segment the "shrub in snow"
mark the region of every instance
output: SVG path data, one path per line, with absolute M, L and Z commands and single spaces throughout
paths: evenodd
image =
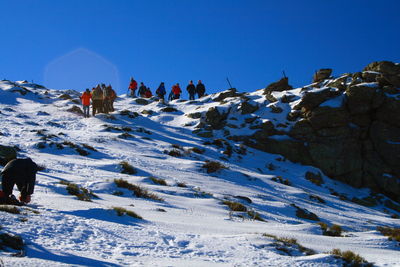
M 316 221 L 318 221 L 320 220 L 317 215 L 311 212 L 306 209 L 301 208 L 294 204 L 291 204 L 291 206 L 296 208 L 296 216 L 300 218 Z
M 182 153 L 177 149 L 173 149 L 169 151 L 167 150 L 164 151 L 164 154 L 167 154 L 174 157 L 181 157 L 182 155 Z
M 281 252 L 289 256 L 300 256 L 304 254 L 307 255 L 314 255 L 315 251 L 311 249 L 305 247 L 299 244 L 297 240 L 293 238 L 279 237 L 265 233 L 263 236 L 266 237 L 274 239 L 276 241 L 271 245 L 276 249 Z
M 186 188 L 187 186 L 187 184 L 183 182 L 177 182 L 177 186 L 179 187 Z
M 388 227 L 384 227 L 380 226 L 376 228 L 378 229 L 377 230 L 381 232 L 384 236 L 387 236 L 389 240 L 394 240 L 398 242 L 400 242 L 400 228 Z
M 222 203 L 227 206 L 228 206 L 228 207 L 231 211 L 246 212 L 247 210 L 246 206 L 245 206 L 242 204 L 241 203 L 232 201 L 224 200 Z
M 188 150 L 198 154 L 202 154 L 206 151 L 203 149 L 201 149 L 197 147 L 192 147 L 194 148 L 191 148 Z
M 160 185 L 167 186 L 167 184 L 165 180 L 160 178 L 157 178 L 152 176 L 148 178 L 154 183 Z
M 329 227 L 326 223 L 320 222 L 316 223 L 321 227 L 323 235 L 329 236 L 338 237 L 342 236 L 342 227 L 339 225 L 334 224 Z
M 324 183 L 323 179 L 322 178 L 321 173 L 318 173 L 316 174 L 312 172 L 307 171 L 305 175 L 305 178 L 311 182 L 319 186 Z
M 363 258 L 359 255 L 349 250 L 345 251 L 342 252 L 340 249 L 333 249 L 331 252 L 332 255 L 343 260 L 348 264 L 344 266 L 373 266 L 373 264 L 368 262 Z
M 164 201 L 164 199 L 160 197 L 155 194 L 150 192 L 146 189 L 145 188 L 138 185 L 135 185 L 130 183 L 125 180 L 121 179 L 116 179 L 115 178 L 114 183 L 118 186 L 116 187 L 125 188 L 133 192 L 136 197 L 150 199 L 158 201 Z
M 122 169 L 121 168 L 121 173 L 127 174 L 131 174 L 132 175 L 137 173 L 137 170 L 130 164 L 126 161 L 121 161 L 119 164 L 119 165 Z
M 137 219 L 144 219 L 141 216 L 134 212 L 121 207 L 114 207 L 112 208 L 115 212 L 116 210 L 117 215 L 120 216 L 126 215 Z
M 273 177 L 271 180 L 275 181 L 288 186 L 291 186 L 291 182 L 287 179 L 285 179 L 280 176 L 275 176 L 277 177 Z
M 205 168 L 208 174 L 209 173 L 213 173 L 218 171 L 222 169 L 227 169 L 227 167 L 220 163 L 215 161 L 207 161 L 203 164 L 202 168 Z
M 60 181 L 61 184 L 66 185 L 67 185 L 66 190 L 67 190 L 69 194 L 77 196 L 78 200 L 91 202 L 93 197 L 97 197 L 94 193 L 86 188 L 78 186 L 79 185 L 66 181 Z

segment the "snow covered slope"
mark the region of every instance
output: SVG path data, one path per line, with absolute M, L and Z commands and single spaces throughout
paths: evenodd
M 0 232 L 20 235 L 25 242 L 24 255 L 13 256 L 16 251 L 7 248 L 0 252 L 0 262 L 7 266 L 257 266 L 340 266 L 344 263 L 330 254 L 333 249 L 350 250 L 379 266 L 398 266 L 399 247 L 396 241 L 390 241 L 377 230 L 377 226 L 400 227 L 400 221 L 380 204 L 368 208 L 348 200 L 354 197 L 361 199 L 370 195 L 367 189 L 356 189 L 322 176 L 324 184 L 318 185 L 304 178 L 307 172 L 319 174 L 316 168 L 292 163 L 277 155 L 266 153 L 228 141 L 201 137 L 192 133 L 200 119 L 192 115 L 220 104 L 206 97 L 200 101 L 173 101 L 168 106 L 152 100 L 146 105 L 137 104 L 135 99 L 120 96 L 115 103 L 116 111 L 108 115 L 102 114 L 86 119 L 82 116 L 68 110 L 78 103 L 79 92 L 51 90 L 20 82 L 0 81 L 0 145 L 18 146 L 20 157 L 29 157 L 46 168 L 37 174 L 37 184 L 30 205 L 20 208 L 20 215 L 0 211 Z M 94 195 L 90 201 L 82 201 L 67 192 L 68 182 L 90 190 Z M 116 186 L 115 179 L 121 179 L 154 195 L 158 200 L 141 197 L 128 189 Z M 325 236 L 317 222 L 340 225 L 344 230 L 341 237 Z M 202 167 L 207 161 L 221 163 L 225 168 L 209 173 Z M 120 207 L 138 214 L 142 219 L 117 214 L 113 207 Z M 121 173 L 121 161 L 125 161 L 137 169 L 135 174 Z M 261 97 L 261 90 L 248 95 L 255 101 Z M 231 211 L 228 205 L 233 203 L 243 211 Z M 296 245 L 293 238 L 308 251 Z

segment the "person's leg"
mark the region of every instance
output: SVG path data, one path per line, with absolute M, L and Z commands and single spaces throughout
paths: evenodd
M 3 174 L 2 177 L 2 190 L 4 193 L 6 197 L 7 197 L 12 194 L 13 188 L 15 184 L 15 180 L 8 176 Z

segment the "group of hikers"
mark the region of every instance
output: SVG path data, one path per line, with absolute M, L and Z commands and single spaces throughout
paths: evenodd
M 149 87 L 146 87 L 142 81 L 139 87 L 137 82 L 132 77 L 129 86 L 130 96 L 132 97 L 141 96 L 139 97 L 149 98 L 153 96 Z M 193 81 L 191 80 L 186 88 L 188 92 L 189 96 L 189 100 L 194 100 L 197 93 L 199 99 L 205 95 L 205 87 L 201 80 L 198 81 L 197 85 L 194 85 Z M 179 83 L 175 83 L 172 87 L 171 91 L 168 96 L 168 101 L 179 99 L 182 93 Z M 155 92 L 158 97 L 163 101 L 165 101 L 166 90 L 164 82 L 161 82 L 159 86 Z M 138 90 L 137 94 L 136 96 L 136 90 Z
M 105 84 L 99 84 L 95 87 L 91 91 L 87 88 L 84 93 L 80 97 L 81 101 L 82 101 L 84 117 L 89 117 L 89 111 L 91 101 L 92 103 L 92 114 L 94 117 L 96 113 L 104 113 L 108 114 L 110 112 L 114 111 L 114 102 L 117 97 L 116 92 L 112 89 L 111 85 L 106 86 Z
M 94 117 L 96 113 L 107 113 L 114 111 L 114 102 L 117 96 L 111 85 L 106 86 L 106 85 L 102 83 L 92 88 L 92 92 L 87 88 L 80 97 L 83 107 L 83 113 L 85 118 L 90 117 L 90 106 L 92 103 L 92 114 Z M 134 97 L 151 98 L 153 95 L 149 87 L 146 87 L 142 81 L 139 87 L 137 82 L 132 78 L 131 78 L 128 90 L 130 91 L 129 96 Z M 189 100 L 194 100 L 197 93 L 199 99 L 204 96 L 206 90 L 204 84 L 199 80 L 196 86 L 193 82 L 192 79 L 186 87 L 189 96 Z M 182 93 L 179 83 L 175 83 L 172 87 L 170 94 L 168 96 L 168 101 L 179 99 Z M 166 89 L 164 82 L 161 82 L 155 93 L 158 98 L 163 102 L 165 102 Z

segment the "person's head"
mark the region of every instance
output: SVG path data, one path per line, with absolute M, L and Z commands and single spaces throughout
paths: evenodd
M 139 84 L 144 85 L 144 83 L 142 82 Z
M 90 92 L 89 88 L 86 88 L 86 92 L 89 93 Z
M 202 83 L 201 80 L 198 80 L 198 84 L 201 84 Z
M 164 82 L 161 82 L 161 85 L 164 85 Z
M 193 84 L 193 81 L 191 80 L 190 79 L 189 84 Z
M 179 86 L 179 83 L 176 83 L 177 86 Z
M 134 79 L 132 76 L 130 80 L 131 82 L 135 80 Z

